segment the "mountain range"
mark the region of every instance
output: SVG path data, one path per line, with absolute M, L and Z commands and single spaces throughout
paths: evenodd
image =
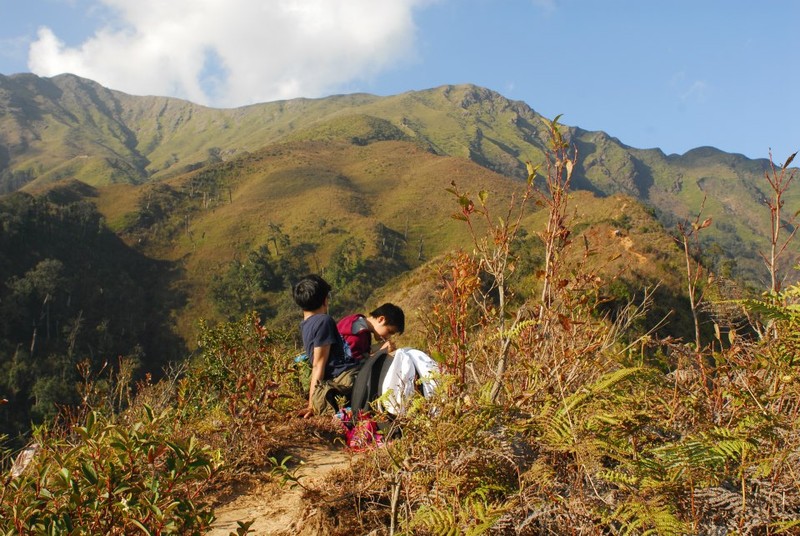
M 175 316 L 176 330 L 188 336 L 197 317 L 218 315 L 212 294 L 232 265 L 244 265 L 258 251 L 274 260 L 285 255 L 304 255 L 296 269 L 323 270 L 335 261 L 347 263 L 350 258 L 384 260 L 385 273 L 372 266 L 383 295 L 400 299 L 412 292 L 407 286 L 411 270 L 448 251 L 469 245 L 469 229 L 448 217 L 458 207 L 448 189 L 455 182 L 462 191 L 488 190 L 500 208 L 508 203 L 527 177 L 526 162 L 544 164 L 549 121 L 524 102 L 511 100 L 489 89 L 467 84 L 446 86 L 388 96 L 355 94 L 264 103 L 233 109 L 214 109 L 168 97 L 129 95 L 70 74 L 45 79 L 31 74 L 0 75 L 0 192 L 6 196 L 18 191 L 55 200 L 88 200 L 96 206 L 108 227 L 133 248 L 150 257 L 174 263 L 183 275 L 176 284 L 187 298 Z M 592 231 L 598 244 L 618 252 L 623 264 L 639 270 L 653 281 L 668 279 L 679 286 L 680 267 L 673 235 L 676 223 L 702 216 L 714 222 L 701 236 L 706 263 L 714 270 L 758 287 L 767 275 L 758 256 L 767 246 L 769 219 L 766 207 L 768 159 L 751 159 L 705 146 L 680 155 L 630 147 L 605 132 L 563 127 L 578 158 L 573 180 L 576 225 Z M 788 207 L 798 207 L 798 193 L 790 189 L 785 199 Z M 537 222 L 535 209 L 525 221 Z M 378 299 L 365 293 L 363 302 Z

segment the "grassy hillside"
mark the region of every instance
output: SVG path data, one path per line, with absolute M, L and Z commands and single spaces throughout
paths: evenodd
M 545 120 L 524 102 L 512 101 L 491 90 L 470 85 L 446 86 L 385 97 L 357 94 L 264 103 L 235 109 L 213 109 L 172 98 L 130 96 L 69 74 L 49 79 L 28 75 L 0 76 L 0 153 L 0 192 L 24 188 L 31 191 L 61 179 L 76 179 L 94 186 L 122 183 L 139 184 L 177 178 L 189 172 L 255 152 L 278 143 L 339 140 L 362 145 L 378 140 L 408 141 L 435 154 L 463 158 L 509 178 L 525 178 L 525 160 L 541 164 Z M 573 126 L 567 134 L 579 154 L 573 185 L 602 197 L 620 193 L 634 197 L 654 208 L 661 223 L 673 230 L 678 221 L 694 218 L 705 196 L 705 214 L 716 222 L 705 234 L 705 249 L 721 245 L 713 254 L 722 259 L 734 275 L 756 284 L 765 277 L 757 252 L 766 249 L 764 238 L 768 217 L 763 204 L 767 159 L 753 160 L 707 147 L 695 149 L 683 155 L 666 155 L 658 149 L 636 149 L 603 132 L 589 132 Z M 796 212 L 800 201 L 793 191 L 787 199 L 787 213 Z M 778 165 L 789 155 L 775 155 Z
M 455 198 L 445 190 L 455 181 L 460 189 L 470 191 L 488 190 L 499 215 L 521 184 L 516 178 L 492 172 L 469 158 L 437 154 L 451 131 L 450 143 L 458 145 L 460 128 L 432 128 L 442 101 L 460 96 L 462 105 L 483 108 L 469 91 L 453 89 L 431 93 L 426 100 L 415 94 L 397 96 L 411 109 L 424 105 L 431 109 L 431 126 L 419 127 L 419 132 L 437 132 L 426 141 L 395 126 L 394 122 L 367 114 L 337 116 L 295 131 L 283 141 L 190 170 L 137 184 L 114 184 L 94 189 L 91 197 L 109 224 L 127 243 L 151 257 L 177 263 L 185 275 L 172 289 L 189 297 L 175 316 L 180 332 L 188 340 L 193 340 L 198 318 L 222 318 L 213 296 L 215 281 L 236 265 L 251 265 L 253 253 L 266 250 L 266 261 L 290 269 L 286 257 L 301 257 L 293 266 L 322 273 L 333 269 L 340 249 L 350 242 L 357 245 L 365 273 L 372 274 L 356 298 L 341 304 L 341 308 L 376 304 L 387 296 L 397 296 L 397 276 L 457 248 L 471 249 L 468 228 L 449 216 L 458 209 Z M 675 300 L 683 288 L 675 243 L 634 196 L 640 186 L 655 194 L 658 186 L 639 179 L 635 174 L 623 194 L 607 195 L 598 188 L 576 192 L 573 220 L 579 232 L 574 241 L 587 240 L 593 250 L 592 268 L 602 272 L 621 300 L 630 289 L 661 284 L 664 293 L 663 310 L 686 308 Z M 289 281 L 300 273 L 288 273 L 279 287 L 247 294 L 252 304 L 288 326 L 295 317 L 288 290 Z M 584 163 L 605 154 L 603 166 L 613 166 L 619 179 L 639 165 L 625 152 L 619 165 L 609 163 L 611 149 L 605 148 L 584 157 Z M 523 245 L 533 259 L 541 246 L 533 231 L 542 225 L 532 204 L 525 225 L 530 235 Z M 680 333 L 687 325 L 679 313 L 674 320 L 674 333 Z M 594 134 L 598 142 L 615 144 L 602 134 Z M 412 300 L 404 305 L 412 311 L 421 308 Z M 30 191 L 48 191 L 43 186 L 28 185 Z M 586 151 L 587 143 L 575 143 L 579 151 Z M 369 107 L 380 101 L 365 99 Z M 502 113 L 514 113 L 510 104 Z
M 274 259 L 289 253 L 273 243 L 276 225 L 294 247 L 305 243 L 310 270 L 325 271 L 336 248 L 351 238 L 363 241 L 362 255 L 375 261 L 395 261 L 409 269 L 468 241 L 467 229 L 449 217 L 455 210 L 452 195 L 445 191 L 452 181 L 474 191 L 487 188 L 499 202 L 507 202 L 518 183 L 465 160 L 437 156 L 410 142 L 382 141 L 363 145 L 340 142 L 301 141 L 270 146 L 248 155 L 160 182 L 158 188 L 169 188 L 176 201 L 158 223 L 140 227 L 132 225 L 157 186 L 147 185 L 135 188 L 119 186 L 102 190 L 95 201 L 106 219 L 131 244 L 140 247 L 151 256 L 181 263 L 189 296 L 183 316 L 183 331 L 187 334 L 198 316 L 216 316 L 208 295 L 210 279 L 236 259 L 246 260 L 249 253 L 265 245 Z M 204 183 L 212 175 L 214 184 Z

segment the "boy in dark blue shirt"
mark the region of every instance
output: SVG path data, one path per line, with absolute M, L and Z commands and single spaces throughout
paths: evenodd
M 337 394 L 349 399 L 358 369 L 357 363 L 352 357 L 349 346 L 345 344 L 333 318 L 328 315 L 328 306 L 331 287 L 324 279 L 317 275 L 312 274 L 303 277 L 293 288 L 293 298 L 303 311 L 303 320 L 300 325 L 304 349 L 311 363 L 311 374 L 309 391 L 308 406 L 298 412 L 299 416 L 306 418 L 316 414 L 339 411 L 336 401 Z

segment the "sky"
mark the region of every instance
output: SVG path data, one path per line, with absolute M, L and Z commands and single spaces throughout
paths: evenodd
M 659 148 L 669 155 L 705 145 L 752 158 L 773 158 L 778 165 L 800 148 L 800 56 L 800 0 L 71 0 L 0 0 L 0 75 L 28 72 L 47 77 L 69 72 L 131 95 L 173 96 L 220 109 L 299 97 L 316 98 L 337 94 L 363 92 L 384 96 L 452 84 L 473 83 L 525 103 L 550 120 L 561 114 L 560 123 L 588 130 L 602 130 L 632 148 Z

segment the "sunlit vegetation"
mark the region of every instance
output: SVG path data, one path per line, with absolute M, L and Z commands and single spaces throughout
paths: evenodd
M 553 264 L 543 263 L 538 295 L 516 291 L 509 245 L 517 230 L 514 217 L 499 220 L 485 237 L 476 234 L 474 252 L 455 255 L 438 271 L 439 305 L 427 314 L 428 343 L 446 371 L 438 398 L 420 403 L 403 422 L 403 438 L 376 452 L 336 484 L 350 483 L 362 516 L 397 533 L 432 534 L 768 534 L 793 533 L 800 524 L 800 496 L 795 468 L 800 446 L 797 403 L 800 390 L 796 369 L 797 285 L 753 300 L 719 300 L 703 320 L 713 326 L 713 336 L 682 340 L 654 335 L 655 324 L 640 323 L 653 303 L 654 293 L 645 291 L 612 315 L 596 315 L 607 280 L 586 269 L 589 265 L 568 263 L 570 248 L 580 250 L 579 259 L 593 254 L 591 244 L 571 240 L 570 217 L 562 217 L 563 189 L 569 181 L 572 155 L 554 130 L 552 154 L 545 177 L 548 188 L 537 193 L 548 206 L 551 223 L 538 233 Z M 458 217 L 468 223 L 489 213 L 487 197 L 454 190 L 458 197 Z M 715 287 L 712 279 L 696 277 L 697 265 L 688 272 L 689 292 Z M 338 493 L 328 492 L 326 498 L 334 502 Z M 689 266 L 695 252 L 687 247 Z M 695 231 L 709 224 L 694 222 Z
M 320 272 L 334 285 L 333 314 L 363 311 L 380 300 L 400 303 L 413 321 L 401 342 L 420 347 L 441 362 L 440 391 L 395 421 L 400 434 L 311 490 L 307 498 L 324 501 L 330 534 L 791 534 L 800 530 L 798 337 L 800 288 L 793 270 L 796 190 L 791 162 L 751 161 L 704 147 L 680 156 L 628 148 L 603 133 L 567 129 L 481 87 L 448 86 L 386 99 L 364 95 L 266 105 L 245 113 L 203 109 L 179 101 L 98 93 L 106 101 L 126 100 L 125 117 L 103 118 L 91 110 L 57 122 L 37 139 L 48 147 L 27 168 L 7 157 L 0 179 L 3 195 L 0 202 L 0 534 L 197 534 L 209 529 L 217 497 L 249 478 L 293 481 L 284 453 L 290 445 L 329 441 L 341 432 L 332 421 L 288 418 L 305 400 L 307 373 L 298 355 L 297 311 L 288 292 L 296 276 Z M 130 132 L 112 128 L 114 151 L 76 158 L 67 150 L 94 138 L 64 125 L 94 121 L 135 125 Z M 218 130 L 230 133 L 229 145 L 219 140 Z
M 672 242 L 678 259 L 668 258 L 692 299 L 672 305 L 687 308 L 683 339 L 661 331 L 670 318 L 650 315 L 659 300 L 658 287 L 634 287 L 642 277 L 607 269 L 617 257 L 607 255 L 609 244 L 631 253 L 633 240 L 594 244 L 591 239 L 631 231 L 637 225 L 631 213 L 612 217 L 604 231 L 579 230 L 570 183 L 578 154 L 555 121 L 550 124 L 550 149 L 543 164 L 528 166 L 528 179 L 513 196 L 498 204 L 488 191 L 466 191 L 453 176 L 454 219 L 467 228 L 473 245 L 431 262 L 425 272 L 430 291 L 420 342 L 443 367 L 436 396 L 419 400 L 395 424 L 403 431 L 387 445 L 368 452 L 313 493 L 326 502 L 326 514 L 340 519 L 328 532 L 399 534 L 626 534 L 791 533 L 800 526 L 800 483 L 795 471 L 800 451 L 798 356 L 798 285 L 767 289 L 765 295 L 731 295 L 725 279 L 702 265 L 702 244 L 694 235 L 714 224 L 698 215 L 678 224 Z M 84 366 L 80 402 L 62 413 L 53 426 L 35 429 L 36 450 L 27 465 L 6 474 L 0 498 L 0 531 L 7 533 L 71 532 L 80 527 L 105 533 L 196 534 L 212 522 L 214 492 L 247 475 L 276 473 L 270 462 L 291 441 L 307 441 L 306 423 L 284 417 L 303 402 L 304 376 L 292 330 L 266 326 L 258 312 L 261 297 L 288 289 L 291 272 L 306 269 L 315 249 L 300 250 L 279 224 L 270 226 L 271 238 L 214 279 L 214 295 L 220 307 L 243 304 L 223 311 L 229 321 L 200 325 L 196 355 L 158 381 L 140 380 L 133 389 L 128 361 L 101 377 Z M 358 237 L 340 240 L 324 273 L 357 304 L 371 261 Z M 66 288 L 61 260 L 54 257 L 35 262 L 9 285 L 9 291 L 34 301 L 40 312 Z M 28 197 L 13 198 L 44 223 L 65 215 Z M 98 233 L 90 210 L 75 221 L 87 233 Z M 527 204 L 539 205 L 537 229 L 525 215 Z M 776 230 L 775 244 L 792 238 L 792 230 Z M 36 318 L 37 333 L 54 320 L 45 315 Z M 17 452 L 5 451 L 5 471 Z

